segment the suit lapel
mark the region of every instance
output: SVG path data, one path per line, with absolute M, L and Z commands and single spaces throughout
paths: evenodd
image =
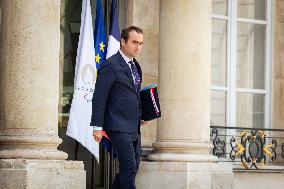
M 122 66 L 130 81 L 133 88 L 133 90 L 135 90 L 136 92 L 133 79 L 131 71 L 129 67 L 119 52 L 116 54 L 118 54 L 119 60 L 120 65 Z

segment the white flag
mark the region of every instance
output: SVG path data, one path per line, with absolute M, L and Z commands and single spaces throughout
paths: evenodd
M 93 127 L 90 126 L 90 123 L 92 111 L 92 98 L 96 80 L 96 73 L 95 54 L 94 41 L 91 10 L 90 0 L 83 0 L 82 5 L 81 23 L 79 40 L 77 52 L 75 73 L 74 84 L 74 92 L 66 134 L 71 137 L 75 139 L 88 149 L 95 157 L 99 163 L 99 145 L 93 138 Z

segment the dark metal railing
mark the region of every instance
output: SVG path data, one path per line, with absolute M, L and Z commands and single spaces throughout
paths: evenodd
M 105 178 L 104 183 L 105 181 L 104 187 L 105 185 L 105 189 L 111 189 L 112 184 L 114 180 L 116 173 L 117 175 L 118 169 L 118 162 L 117 158 L 114 158 L 112 149 L 110 153 L 106 152 L 106 150 L 105 149 L 106 154 L 105 155 L 105 162 L 103 166 L 104 166 Z
M 211 140 L 213 144 L 212 154 L 218 157 L 220 161 L 227 161 L 238 162 L 243 168 L 248 169 L 254 169 L 265 168 L 266 165 L 284 165 L 284 129 L 275 129 L 253 128 L 236 127 L 232 127 L 210 126 L 211 130 L 210 134 Z

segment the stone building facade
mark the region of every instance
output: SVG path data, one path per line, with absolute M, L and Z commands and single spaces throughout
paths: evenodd
M 248 188 L 249 183 L 254 182 L 254 188 L 266 188 L 273 184 L 274 188 L 281 188 L 284 175 L 281 164 L 269 171 L 236 171 L 231 163 L 220 162 L 217 157 L 212 155 L 212 143 L 210 139 L 210 125 L 234 127 L 242 126 L 249 128 L 257 127 L 271 129 L 284 129 L 284 112 L 283 108 L 284 100 L 284 1 L 280 0 L 146 0 L 119 0 L 121 26 L 136 25 L 144 29 L 145 37 L 144 50 L 138 59 L 144 72 L 143 85 L 158 83 L 162 113 L 162 117 L 142 129 L 144 151 L 149 152 L 142 161 L 137 178 L 137 188 L 142 189 L 206 189 L 229 189 Z M 62 126 L 66 125 L 66 115 L 62 107 L 58 107 L 66 89 L 72 89 L 72 86 L 65 87 L 64 82 L 73 77 L 65 78 L 69 68 L 72 74 L 72 65 L 66 65 L 66 28 L 65 10 L 68 0 L 1 0 L 0 71 L 0 188 L 10 189 L 21 188 L 86 188 L 86 175 L 83 162 L 67 160 L 67 153 L 57 149 L 62 140 L 58 134 L 58 122 Z M 77 24 L 75 20 L 73 25 L 68 25 L 69 30 L 76 30 Z M 103 1 L 106 8 L 111 1 Z M 275 135 L 282 137 L 281 133 Z

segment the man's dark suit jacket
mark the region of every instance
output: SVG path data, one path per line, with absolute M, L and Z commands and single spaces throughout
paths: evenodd
M 129 67 L 119 52 L 117 53 L 105 61 L 99 69 L 92 102 L 92 114 L 90 126 L 94 126 L 103 127 L 103 130 L 116 131 L 130 133 L 140 133 L 141 105 L 140 100 L 140 96 L 139 92 L 141 87 L 141 82 L 137 91 L 135 90 L 134 85 L 133 79 L 131 71 Z M 134 61 L 136 66 L 142 82 L 142 73 L 141 68 L 135 58 Z

